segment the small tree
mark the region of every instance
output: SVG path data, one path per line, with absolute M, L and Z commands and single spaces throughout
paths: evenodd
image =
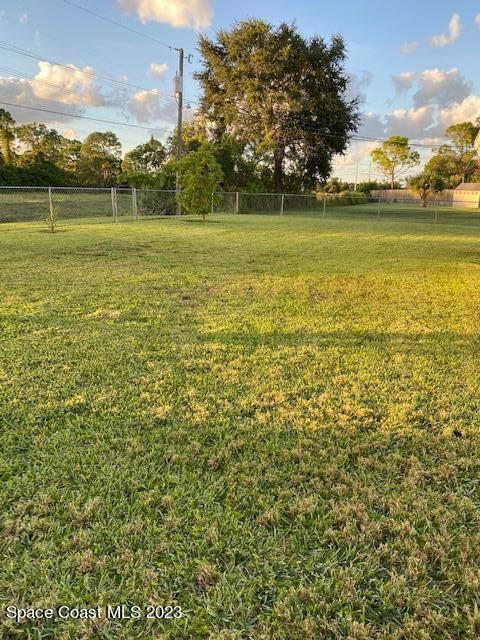
M 411 150 L 408 138 L 401 136 L 392 136 L 384 142 L 379 148 L 373 150 L 371 154 L 373 162 L 377 165 L 380 172 L 388 178 L 392 189 L 394 188 L 396 180 L 409 169 L 419 164 L 420 158 L 419 153 Z
M 424 171 L 420 174 L 412 178 L 408 182 L 409 186 L 413 191 L 419 195 L 422 207 L 426 207 L 428 196 L 432 193 L 440 193 L 445 187 L 444 179 L 440 176 L 433 174 Z
M 212 151 L 211 145 L 204 143 L 195 151 L 190 152 L 174 165 L 178 172 L 181 191 L 177 195 L 177 203 L 189 214 L 201 214 L 204 221 L 211 208 L 213 201 L 218 201 L 218 196 L 213 195 L 218 189 L 223 178 L 223 173 Z

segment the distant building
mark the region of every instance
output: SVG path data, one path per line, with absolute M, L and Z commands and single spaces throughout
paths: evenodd
M 462 183 L 454 190 L 453 197 L 453 206 L 468 208 L 480 208 L 480 183 Z

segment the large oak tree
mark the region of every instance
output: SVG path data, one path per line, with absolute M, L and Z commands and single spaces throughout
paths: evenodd
M 347 98 L 349 78 L 345 70 L 346 52 L 344 41 L 340 36 L 334 36 L 329 44 L 320 37 L 304 38 L 293 25 L 283 23 L 277 28 L 260 20 L 253 19 L 241 22 L 228 31 L 220 31 L 215 41 L 201 36 L 198 44 L 203 60 L 203 70 L 195 75 L 203 89 L 201 112 L 214 124 L 217 137 L 230 136 L 251 147 L 273 165 L 276 191 L 282 192 L 285 172 L 295 172 L 301 175 L 304 187 L 310 187 L 330 174 L 333 155 L 345 152 L 351 134 L 356 130 L 358 121 L 358 100 Z

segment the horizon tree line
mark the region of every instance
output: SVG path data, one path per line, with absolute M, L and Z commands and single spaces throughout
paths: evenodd
M 349 96 L 349 76 L 346 70 L 346 44 L 340 35 L 334 35 L 329 43 L 319 36 L 304 38 L 294 24 L 281 23 L 277 28 L 257 18 L 236 23 L 230 30 L 220 30 L 212 40 L 199 36 L 199 46 L 203 68 L 195 74 L 202 90 L 200 106 L 192 121 L 186 123 L 182 132 L 184 154 L 197 151 L 207 143 L 222 172 L 224 190 L 311 192 L 320 188 L 335 191 L 341 182 L 331 179 L 334 156 L 345 152 L 360 123 L 359 98 Z M 146 186 L 172 190 L 175 185 L 175 132 L 164 142 L 152 138 L 122 156 L 122 147 L 117 135 L 111 131 L 90 133 L 83 142 L 68 139 L 42 123 L 16 124 L 10 112 L 0 109 L 0 184 L 62 185 L 109 187 L 115 185 Z M 480 180 L 480 174 L 474 140 L 480 128 L 480 121 L 454 124 L 444 132 L 448 142 L 433 155 L 422 173 L 437 176 L 450 188 L 466 180 Z M 372 160 L 392 187 L 420 162 L 420 154 L 411 148 L 408 137 L 392 136 L 371 153 Z

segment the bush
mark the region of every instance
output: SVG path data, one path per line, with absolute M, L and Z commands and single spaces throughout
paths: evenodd
M 223 172 L 214 155 L 210 144 L 204 142 L 197 151 L 192 151 L 175 163 L 175 167 L 179 174 L 181 190 L 177 196 L 177 201 L 184 211 L 189 214 L 200 214 L 205 221 L 206 215 L 210 212 L 212 205 L 219 201 L 220 194 L 216 194 L 223 178 Z
M 175 215 L 176 211 L 176 194 L 172 191 L 158 190 L 146 188 L 137 190 L 137 206 L 142 215 L 150 216 L 167 215 Z
M 335 201 L 335 205 L 340 206 L 344 205 L 347 206 L 361 204 L 367 202 L 367 196 L 363 193 L 352 191 L 342 191 L 341 193 L 334 197 Z M 328 202 L 331 202 L 330 198 Z

